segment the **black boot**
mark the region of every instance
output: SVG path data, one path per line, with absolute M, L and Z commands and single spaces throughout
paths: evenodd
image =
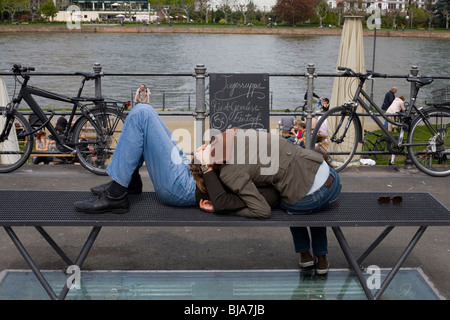
M 109 212 L 116 214 L 121 214 L 129 212 L 129 203 L 127 193 L 126 193 L 120 197 L 114 197 L 110 196 L 106 190 L 94 198 L 88 200 L 75 202 L 74 205 L 77 211 L 82 212 L 88 214 L 99 214 Z

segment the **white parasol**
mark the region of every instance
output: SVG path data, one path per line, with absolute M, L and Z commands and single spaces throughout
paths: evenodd
M 19 146 L 17 136 L 15 131 L 13 127 L 10 133 L 8 139 L 4 142 L 0 144 L 0 152 L 5 148 L 6 150 L 10 150 L 19 151 Z M 0 107 L 6 106 L 9 102 L 9 98 L 7 93 L 7 89 L 2 76 L 0 76 Z M 18 161 L 18 155 L 0 155 L 0 164 L 8 164 L 13 163 Z M 0 115 L 0 133 L 3 129 L 4 125 L 4 117 Z
M 347 16 L 345 20 L 341 37 L 340 48 L 338 57 L 337 66 L 350 68 L 356 72 L 366 73 L 364 51 L 362 17 L 356 16 Z M 352 99 L 358 85 L 358 78 L 335 77 L 334 81 L 332 93 L 330 101 L 330 107 L 339 106 Z M 349 165 L 359 164 L 359 156 L 355 156 Z M 361 121 L 362 126 L 364 127 L 364 119 L 362 116 Z M 328 130 L 333 129 L 333 125 L 332 124 L 328 126 Z M 363 112 L 362 108 L 357 112 Z M 353 144 L 353 140 L 348 142 Z

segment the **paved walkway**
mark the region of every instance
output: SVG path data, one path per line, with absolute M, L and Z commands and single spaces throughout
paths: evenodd
M 103 228 L 84 265 L 85 269 L 120 270 L 153 270 L 276 269 L 296 269 L 298 256 L 294 252 L 291 236 L 288 228 L 201 228 L 197 227 L 173 228 L 118 228 Z M 358 191 L 384 192 L 391 196 L 398 192 L 429 192 L 450 209 L 449 184 L 450 178 L 435 178 L 418 172 L 412 173 L 392 167 L 367 167 L 347 168 L 341 173 L 343 192 Z M 25 165 L 20 169 L 8 174 L 0 174 L 0 188 L 12 190 L 88 190 L 91 186 L 103 183 L 110 179 L 106 176 L 97 176 L 87 171 L 78 165 Z M 429 227 L 405 263 L 404 267 L 421 267 L 443 297 L 450 299 L 450 243 L 449 228 Z M 365 262 L 365 267 L 372 264 L 384 267 L 392 265 L 404 249 L 404 245 L 411 239 L 417 228 L 397 227 Z M 14 228 L 29 249 L 39 266 L 44 269 L 64 268 L 64 264 L 52 251 L 48 245 L 33 228 Z M 68 253 L 75 256 L 88 233 L 90 228 L 61 228 L 56 227 L 48 229 Z M 0 269 L 30 269 L 10 240 L 5 231 L 0 230 Z M 381 228 L 345 228 L 347 239 L 356 253 L 362 253 L 363 249 L 379 234 Z M 331 261 L 331 268 L 347 268 L 347 263 L 331 230 L 329 230 L 329 257 Z M 153 191 L 153 187 L 147 175 L 144 175 L 144 191 Z

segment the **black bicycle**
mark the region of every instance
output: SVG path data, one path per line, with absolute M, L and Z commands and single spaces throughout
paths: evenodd
M 417 107 L 415 102 L 420 88 L 433 82 L 433 78 L 423 77 L 408 77 L 407 81 L 415 83 L 415 89 L 411 99 L 412 103 L 408 106 L 405 114 L 400 114 L 395 119 L 385 115 L 380 108 L 373 101 L 363 88 L 365 81 L 377 77 L 387 77 L 385 75 L 368 71 L 364 74 L 355 72 L 348 68 L 341 67 L 337 69 L 343 71 L 342 76 L 351 76 L 359 78 L 359 84 L 352 100 L 344 105 L 333 108 L 326 112 L 319 120 L 311 137 L 311 142 L 316 143 L 318 136 L 322 141 L 320 147 L 327 152 L 336 171 L 343 170 L 352 160 L 362 141 L 362 129 L 361 122 L 357 113 L 357 107 L 362 106 L 388 139 L 387 149 L 394 154 L 400 154 L 406 148 L 411 159 L 417 168 L 429 175 L 442 177 L 450 175 L 449 155 L 450 151 L 450 109 L 448 105 L 449 101 L 432 105 L 427 108 Z M 385 120 L 399 128 L 399 135 L 395 136 L 388 130 L 377 116 L 370 108 L 371 105 Z M 325 140 L 318 133 L 322 125 L 326 125 L 328 134 Z M 408 132 L 406 141 L 403 140 L 406 131 Z
M 30 74 L 36 68 L 14 65 L 12 70 L 16 83 L 22 85 L 19 92 L 6 107 L 0 107 L 1 116 L 0 121 L 0 173 L 6 173 L 18 169 L 26 162 L 33 150 L 34 134 L 45 127 L 56 142 L 57 149 L 61 152 L 75 155 L 83 167 L 92 172 L 101 175 L 106 175 L 106 169 L 111 159 L 122 130 L 125 117 L 124 111 L 132 104 L 102 97 L 89 98 L 81 96 L 86 81 L 98 79 L 102 74 L 80 72 L 74 73 L 83 77 L 76 97 L 68 97 L 28 85 Z M 54 111 L 44 112 L 33 96 L 37 96 L 70 104 L 72 108 L 67 127 L 62 134 L 59 135 L 51 121 L 54 115 Z M 39 120 L 40 125 L 31 126 L 29 122 L 19 110 L 20 105 L 24 100 Z

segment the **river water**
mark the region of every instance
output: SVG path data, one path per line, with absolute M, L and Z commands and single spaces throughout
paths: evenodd
M 101 63 L 105 74 L 142 73 L 193 73 L 196 64 L 204 64 L 208 73 L 234 73 L 305 74 L 308 63 L 314 64 L 318 74 L 335 73 L 341 36 L 240 35 L 236 34 L 165 34 L 142 33 L 130 34 L 117 33 L 109 34 L 103 33 L 89 34 L 69 33 L 0 33 L 0 72 L 8 72 L 14 63 L 36 67 L 36 72 L 62 72 L 91 71 L 95 62 Z M 450 74 L 448 59 L 450 40 L 445 39 L 401 38 L 376 37 L 375 71 L 395 75 L 407 75 L 412 65 L 418 66 L 422 75 L 446 76 Z M 102 94 L 114 98 L 128 100 L 141 83 L 146 83 L 152 91 L 152 104 L 156 107 L 162 107 L 162 91 L 166 92 L 166 107 L 184 108 L 188 106 L 188 97 L 190 92 L 191 107 L 195 107 L 195 79 L 189 76 L 155 77 L 106 76 L 102 80 Z M 294 108 L 302 103 L 307 84 L 305 77 L 278 77 L 270 77 L 270 87 L 273 109 Z M 80 77 L 55 77 L 43 76 L 32 78 L 31 84 L 71 96 L 76 95 Z M 385 93 L 394 85 L 399 88 L 397 95 L 409 96 L 409 83 L 404 79 L 377 79 L 373 89 L 375 100 L 381 104 Z M 332 89 L 333 77 L 317 77 L 314 81 L 316 87 L 315 92 L 322 97 L 330 97 Z M 364 44 L 366 69 L 372 69 L 374 37 L 364 37 Z M 433 84 L 423 89 L 420 95 L 421 100 L 430 99 L 430 92 L 448 84 L 448 80 L 436 80 Z M 12 77 L 4 76 L 9 95 L 13 95 L 14 85 Z M 88 82 L 86 95 L 93 93 L 93 82 Z M 49 107 L 59 107 L 50 103 Z

